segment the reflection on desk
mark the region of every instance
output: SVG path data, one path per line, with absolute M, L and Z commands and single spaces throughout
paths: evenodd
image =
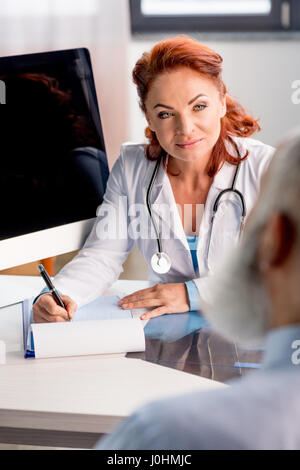
M 260 367 L 263 357 L 263 348 L 252 349 L 248 348 L 243 348 L 234 343 L 229 342 L 220 335 L 216 333 L 206 320 L 197 312 L 190 312 L 181 314 L 164 315 L 149 320 L 145 328 L 146 350 L 142 353 L 128 353 L 126 357 L 130 358 L 134 357 L 158 364 L 222 382 L 244 375 L 254 368 Z

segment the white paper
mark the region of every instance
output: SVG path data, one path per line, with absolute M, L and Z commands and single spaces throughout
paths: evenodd
M 116 295 L 112 296 L 104 296 L 96 298 L 95 300 L 79 308 L 75 313 L 74 317 L 71 321 L 87 321 L 100 320 L 132 318 L 132 310 L 124 310 L 118 306 L 118 301 L 120 300 L 120 296 Z
M 117 319 L 115 320 L 85 321 L 75 322 L 39 323 L 31 325 L 34 340 L 35 352 L 35 357 L 39 358 L 67 356 L 105 354 L 145 351 L 145 339 L 143 326 L 143 322 L 138 319 Z

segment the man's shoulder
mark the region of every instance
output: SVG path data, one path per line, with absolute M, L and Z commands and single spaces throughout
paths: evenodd
M 136 416 L 136 422 L 145 429 L 149 429 L 154 440 L 151 444 L 155 446 L 160 445 L 165 448 L 210 449 L 276 448 L 300 446 L 300 429 L 291 423 L 300 421 L 300 402 L 298 394 L 300 383 L 300 372 L 284 373 L 264 373 L 260 372 L 251 374 L 248 378 L 235 380 L 230 386 L 220 390 L 197 392 L 182 396 L 155 402 L 144 407 Z M 145 430 L 144 438 L 150 440 L 143 445 L 150 445 L 151 437 Z

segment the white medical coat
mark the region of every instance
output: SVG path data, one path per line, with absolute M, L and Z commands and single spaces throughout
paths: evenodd
M 171 257 L 172 265 L 169 273 L 158 275 L 151 268 L 150 261 L 152 256 L 157 250 L 157 241 L 154 235 L 150 238 L 143 235 L 134 240 L 137 232 L 127 228 L 138 227 L 139 207 L 143 214 L 141 230 L 145 230 L 145 220 L 149 230 L 153 228 L 146 207 L 146 194 L 155 164 L 144 157 L 144 144 L 122 144 L 120 155 L 113 167 L 109 177 L 103 203 L 98 209 L 98 215 L 92 230 L 79 254 L 59 272 L 55 279 L 55 285 L 60 292 L 71 296 L 80 306 L 92 300 L 101 294 L 116 281 L 123 270 L 122 266 L 135 243 L 148 265 L 149 280 L 155 283 L 185 282 L 194 279 L 200 294 L 199 308 L 201 308 L 201 299 L 207 299 L 206 285 L 208 277 L 229 245 L 236 242 L 239 230 L 241 211 L 241 205 L 232 193 L 227 193 L 219 207 L 211 240 L 208 261 L 207 250 L 213 204 L 219 192 L 231 186 L 236 168 L 233 164 L 225 163 L 215 176 L 208 194 L 198 236 L 197 254 L 200 277 L 196 278 L 191 255 L 169 179 L 162 164 L 159 169 L 152 189 L 151 200 L 153 215 L 163 237 L 170 235 L 169 239 L 162 238 L 163 251 Z M 248 149 L 248 158 L 242 162 L 235 187 L 243 194 L 248 215 L 257 198 L 260 186 L 261 178 L 267 167 L 275 149 L 254 139 L 233 137 L 243 157 Z M 170 209 L 174 217 L 166 217 L 166 207 Z M 227 148 L 235 156 L 232 143 Z M 105 238 L 105 222 L 109 238 Z M 110 237 L 115 230 L 116 236 Z

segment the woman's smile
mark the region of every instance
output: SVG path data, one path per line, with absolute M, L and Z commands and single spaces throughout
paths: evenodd
M 189 141 L 185 141 L 180 143 L 178 143 L 175 145 L 179 147 L 182 149 L 189 149 L 196 146 L 197 145 L 204 139 L 202 138 L 193 140 Z

